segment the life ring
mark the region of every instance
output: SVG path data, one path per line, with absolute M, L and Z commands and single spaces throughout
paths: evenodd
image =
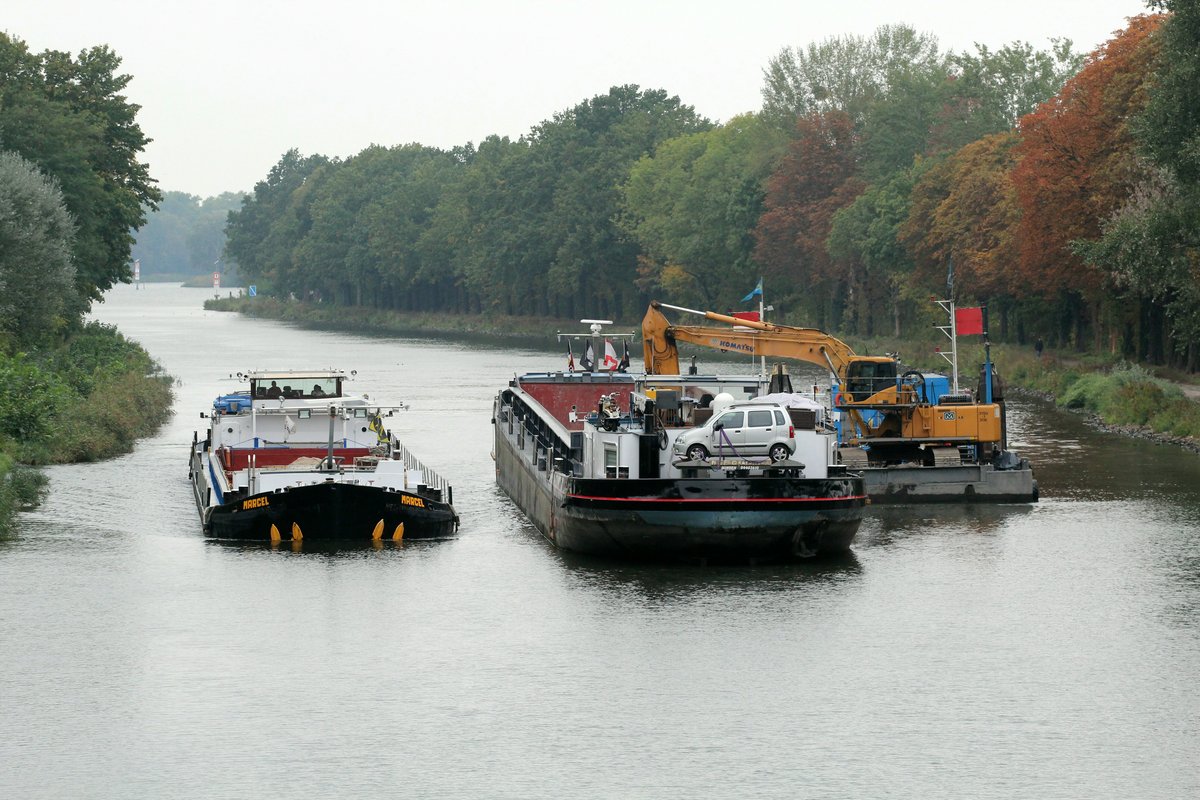
M 843 394 L 839 391 L 834 394 L 833 400 L 833 404 L 834 408 L 842 406 Z
M 660 450 L 665 451 L 668 447 L 670 442 L 666 431 L 660 428 L 658 432 L 658 442 Z

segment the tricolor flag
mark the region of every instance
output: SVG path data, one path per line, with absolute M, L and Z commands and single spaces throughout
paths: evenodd
M 575 372 L 575 363 L 571 343 L 569 338 L 568 341 L 568 372 Z
M 742 302 L 749 302 L 756 296 L 762 297 L 763 293 L 762 283 L 763 284 L 761 276 L 754 290 L 742 299 Z
M 957 335 L 979 335 L 984 334 L 982 307 L 955 308 L 955 331 Z
M 605 338 L 605 349 L 603 367 L 606 370 L 611 371 L 616 369 L 619 363 L 616 356 L 615 349 L 611 340 Z

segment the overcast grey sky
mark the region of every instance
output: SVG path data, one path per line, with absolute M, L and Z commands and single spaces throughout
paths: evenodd
M 1091 50 L 1146 7 L 1142 0 L 1023 0 L 939 2 L 868 0 L 744 0 L 738 2 L 699 0 L 606 0 L 590 2 L 536 0 L 411 2 L 403 0 L 330 3 L 308 0 L 4 0 L 0 27 L 38 52 L 47 49 L 72 51 L 107 43 L 124 59 L 123 70 L 133 76 L 128 98 L 143 106 L 138 121 L 153 142 L 144 155 L 161 187 L 208 197 L 227 190 L 249 190 L 288 149 L 346 157 L 373 143 L 391 145 L 414 142 L 447 148 L 496 133 L 517 138 L 539 122 L 619 83 L 664 89 L 718 122 L 761 106 L 762 69 L 780 49 L 847 33 L 866 34 L 881 24 L 903 22 L 936 35 L 944 49 L 964 50 L 976 42 L 995 47 L 1018 39 L 1046 48 L 1051 37 L 1071 37 L 1078 49 Z

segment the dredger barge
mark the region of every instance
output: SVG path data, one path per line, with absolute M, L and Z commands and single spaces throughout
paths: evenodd
M 680 373 L 679 342 L 756 357 L 789 358 L 827 367 L 831 376 L 828 405 L 835 416 L 838 433 L 837 462 L 862 475 L 872 503 L 1026 503 L 1038 500 L 1038 487 L 1029 461 L 1007 449 L 1007 419 L 1003 386 L 988 361 L 981 373 L 978 392 L 955 391 L 946 375 L 903 370 L 897 357 L 857 356 L 845 343 L 818 329 L 786 326 L 653 302 L 642 321 L 643 351 L 646 373 L 660 380 Z M 662 308 L 701 316 L 720 325 L 676 325 L 666 320 Z M 790 383 L 782 372 L 776 382 L 780 388 L 790 391 Z

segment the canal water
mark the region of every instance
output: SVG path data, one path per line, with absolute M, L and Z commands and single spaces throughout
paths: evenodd
M 1041 402 L 1013 402 L 1012 443 L 1036 463 L 1043 501 L 1033 506 L 874 508 L 849 558 L 831 563 L 739 568 L 647 567 L 572 557 L 550 547 L 495 486 L 491 450 L 490 399 L 516 372 L 559 367 L 559 351 L 434 339 L 379 338 L 309 330 L 202 310 L 206 290 L 150 285 L 115 289 L 94 314 L 142 343 L 178 380 L 175 418 L 132 454 L 106 463 L 52 468 L 50 500 L 23 520 L 20 537 L 0 545 L 0 798 L 446 797 L 717 798 L 1181 798 L 1200 794 L 1200 456 L 1098 432 Z M 253 368 L 314 366 L 357 369 L 359 391 L 412 406 L 392 423 L 420 458 L 452 480 L 463 529 L 451 540 L 326 554 L 216 543 L 203 539 L 187 481 L 186 449 L 214 395 L 236 388 L 229 373 Z

